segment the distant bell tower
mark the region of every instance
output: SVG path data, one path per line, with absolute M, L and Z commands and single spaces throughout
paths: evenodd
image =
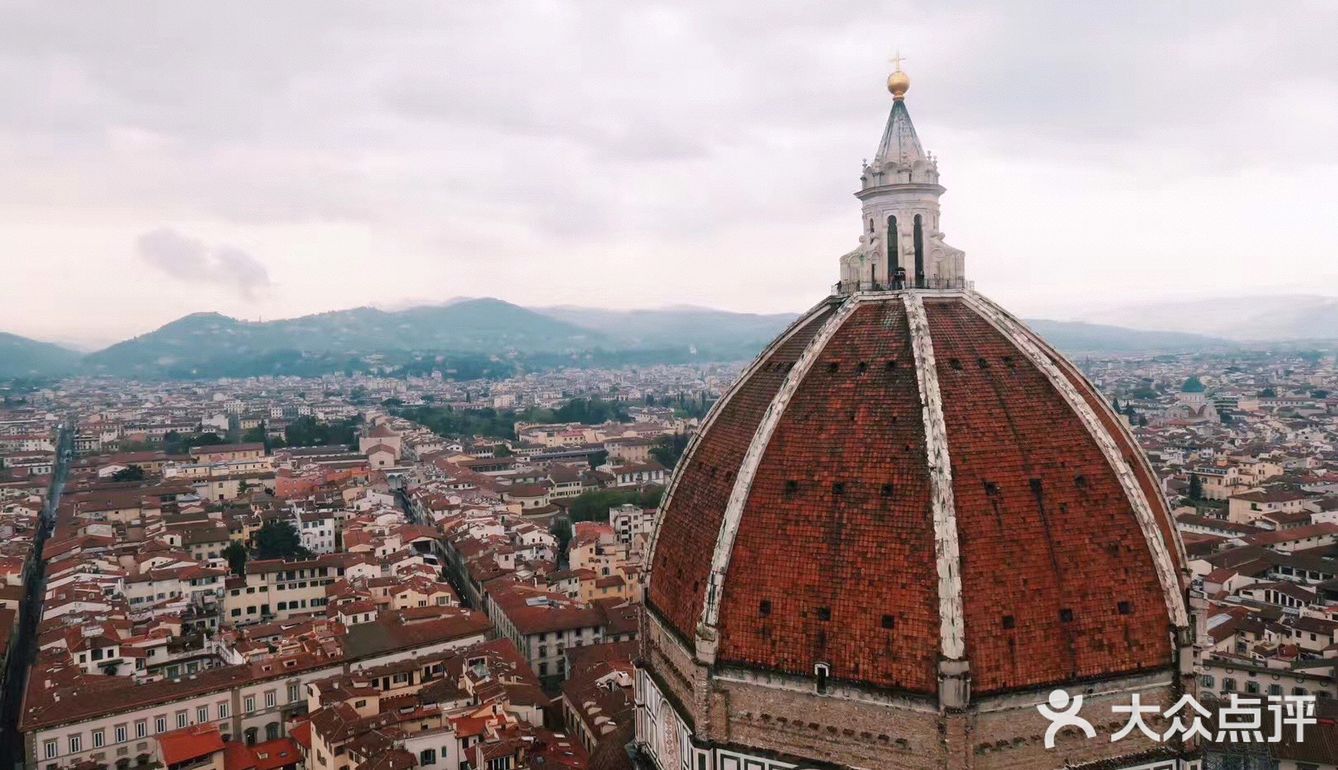
M 939 197 L 946 189 L 940 185 L 936 158 L 922 148 L 904 101 L 911 81 L 901 69 L 902 56 L 893 58 L 896 67 L 886 84 L 894 99 L 891 112 L 873 161 L 865 164 L 861 177 L 861 189 L 855 194 L 862 202 L 862 229 L 859 248 L 842 257 L 840 292 L 883 290 L 898 288 L 965 289 L 963 252 L 945 244 L 939 223 Z M 904 273 L 904 282 L 896 281 Z

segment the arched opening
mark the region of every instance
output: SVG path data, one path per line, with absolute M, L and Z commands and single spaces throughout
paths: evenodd
M 886 246 L 888 270 L 889 277 L 894 276 L 899 265 L 899 238 L 898 225 L 896 216 L 889 216 L 887 221 Z
M 282 736 L 279 734 L 281 733 L 280 724 L 277 722 L 271 722 L 266 724 L 265 728 L 267 741 L 275 740 Z
M 259 729 L 255 727 L 251 727 L 244 730 L 244 740 L 247 745 L 256 745 Z
M 917 288 L 925 286 L 923 228 L 922 215 L 916 214 L 914 220 L 913 234 L 914 248 L 915 270 L 915 280 Z
M 876 254 L 871 253 L 870 276 L 870 286 L 877 286 L 877 267 Z M 874 220 L 870 219 L 868 223 L 868 229 L 867 233 L 870 240 L 872 241 L 875 231 L 875 227 Z

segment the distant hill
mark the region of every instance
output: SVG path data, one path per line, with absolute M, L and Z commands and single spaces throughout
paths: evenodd
M 73 371 L 79 363 L 80 355 L 76 352 L 54 344 L 34 340 L 7 333 L 0 332 L 0 378 L 35 376 L 48 376 L 64 374 Z
M 795 314 L 749 314 L 686 306 L 661 309 L 635 310 L 609 310 L 580 307 L 565 306 L 537 309 L 541 314 L 597 332 L 620 346 L 636 349 L 695 349 L 700 355 L 728 358 L 746 358 L 755 355 L 795 318 Z
M 615 366 L 750 359 L 795 318 L 794 314 L 751 314 L 692 307 L 621 311 L 576 307 L 528 308 L 484 297 L 390 311 L 372 308 L 358 308 L 266 322 L 247 322 L 216 313 L 193 313 L 150 332 L 84 356 L 57 346 L 0 334 L 0 377 L 77 371 L 146 378 L 239 377 L 272 374 L 306 376 L 377 369 L 419 374 L 440 370 L 457 379 L 506 376 L 515 372 L 563 366 Z M 1230 347 L 1234 344 L 1220 337 L 1176 332 L 1138 330 L 1090 323 L 1034 320 L 1027 323 L 1062 350 L 1071 354 L 1125 354 L 1187 352 Z
M 757 315 L 689 307 L 654 310 L 614 311 L 575 307 L 541 308 L 542 313 L 603 333 L 614 340 L 630 346 L 669 348 L 686 344 L 707 350 L 737 350 L 741 357 L 752 357 L 795 318 L 795 314 Z M 1088 323 L 1033 319 L 1026 322 L 1060 350 L 1070 353 L 1099 353 L 1118 354 L 1183 352 L 1232 347 L 1231 341 L 1204 335 L 1159 331 L 1146 331 Z
M 1136 304 L 1084 314 L 1081 320 L 1147 330 L 1171 330 L 1246 341 L 1338 340 L 1338 297 L 1297 294 L 1293 295 L 1268 295 Z
M 161 376 L 165 375 L 242 376 L 242 371 L 304 373 L 309 369 L 328 369 L 353 357 L 414 351 L 489 354 L 512 352 L 544 352 L 583 351 L 607 342 L 598 333 L 556 320 L 521 307 L 495 299 L 475 299 L 442 306 L 425 306 L 394 312 L 361 308 L 266 322 L 245 322 L 215 313 L 197 313 L 183 317 L 149 333 L 119 343 L 85 357 L 86 367 L 119 375 Z
M 1066 354 L 1137 354 L 1191 352 L 1235 347 L 1235 343 L 1220 338 L 1176 332 L 1148 331 L 1079 322 L 1069 322 L 1040 319 L 1030 319 L 1025 322 L 1050 343 Z

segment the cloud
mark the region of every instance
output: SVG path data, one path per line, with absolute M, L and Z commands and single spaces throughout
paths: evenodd
M 195 308 L 192 295 L 161 289 L 188 280 L 228 296 L 227 312 L 287 315 L 426 294 L 498 294 L 531 304 L 588 303 L 591 290 L 620 305 L 705 304 L 760 311 L 802 308 L 833 279 L 835 260 L 858 236 L 857 178 L 887 119 L 887 58 L 900 47 L 913 83 L 908 102 L 924 145 L 939 156 L 946 186 L 943 225 L 983 291 L 1004 285 L 1009 302 L 1087 296 L 1102 265 L 1117 266 L 1130 290 L 1150 293 L 1191 280 L 1213 290 L 1245 281 L 1295 282 L 1326 273 L 1338 231 L 1312 212 L 1332 209 L 1338 169 L 1338 4 L 1313 0 L 1267 8 L 1240 0 L 1203 4 L 1134 0 L 1116 5 L 1039 0 L 1007 5 L 979 0 L 827 0 L 821 3 L 687 0 L 371 4 L 354 0 L 237 0 L 231 3 L 69 4 L 0 0 L 0 248 L 37 254 L 0 288 L 0 328 L 15 328 L 114 289 L 135 299 L 115 322 L 131 333 Z M 165 223 L 192 223 L 148 240 L 137 253 L 123 246 Z M 267 256 L 264 263 L 222 247 L 238 243 Z M 1279 259 L 1257 268 L 1260 238 Z
M 251 301 L 256 300 L 259 294 L 271 286 L 268 270 L 263 263 L 250 254 L 233 246 L 223 245 L 211 248 L 200 240 L 187 237 L 170 228 L 162 228 L 142 234 L 136 241 L 138 253 L 145 262 L 171 277 L 185 282 L 201 282 L 234 288 L 242 298 Z

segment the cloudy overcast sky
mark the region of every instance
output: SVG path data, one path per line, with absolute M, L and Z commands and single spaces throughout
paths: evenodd
M 940 157 L 946 239 L 967 252 L 967 271 L 980 289 L 1027 315 L 1065 318 L 1128 300 L 1298 291 L 1338 293 L 1338 3 L 1013 2 L 575 2 L 17 2 L 0 0 L 0 329 L 44 339 L 105 343 L 204 309 L 255 320 L 363 305 L 393 306 L 490 295 L 526 305 L 578 304 L 622 308 L 693 304 L 749 311 L 796 311 L 811 305 L 837 277 L 837 257 L 857 242 L 859 162 L 874 151 L 891 101 L 882 84 L 898 47 L 913 82 L 907 101 L 923 143 Z

